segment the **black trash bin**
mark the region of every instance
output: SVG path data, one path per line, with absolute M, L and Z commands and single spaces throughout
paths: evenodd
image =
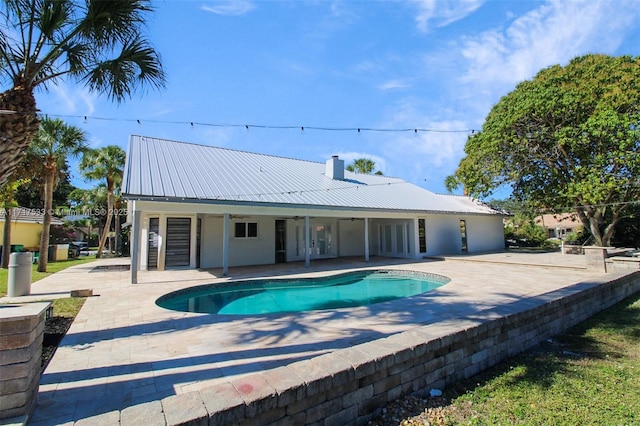
M 49 245 L 48 250 L 48 261 L 55 261 L 56 259 L 57 246 L 55 245 Z

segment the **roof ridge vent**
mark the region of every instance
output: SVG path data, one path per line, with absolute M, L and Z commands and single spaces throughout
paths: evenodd
M 330 178 L 336 180 L 344 180 L 344 160 L 339 159 L 339 155 L 333 155 L 326 163 L 325 175 Z

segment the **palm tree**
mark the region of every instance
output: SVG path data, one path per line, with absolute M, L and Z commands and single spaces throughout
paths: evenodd
M 87 150 L 85 133 L 76 127 L 68 125 L 59 119 L 51 119 L 45 116 L 41 121 L 39 130 L 29 148 L 26 160 L 29 165 L 34 176 L 40 177 L 43 183 L 44 218 L 40 244 L 40 253 L 38 267 L 38 272 L 47 272 L 49 238 L 52 209 L 53 191 L 60 177 L 59 172 L 66 168 L 68 156 L 78 157 Z
M 100 93 L 119 103 L 131 96 L 136 89 L 150 85 L 155 88 L 164 87 L 165 77 L 158 54 L 144 37 L 141 32 L 146 14 L 152 10 L 147 0 L 0 0 L 0 78 L 6 78 L 13 86 L 0 95 L 0 187 L 5 183 L 24 155 L 39 127 L 39 121 L 34 93 L 35 88 L 54 84 L 62 78 L 70 77 L 85 84 L 91 91 Z
M 373 160 L 365 158 L 355 159 L 354 162 L 346 167 L 346 170 L 359 173 L 366 174 L 372 174 L 375 168 L 375 163 Z M 383 174 L 380 170 L 374 173 L 377 175 L 381 175 Z
M 120 214 L 120 212 L 114 212 L 115 196 L 122 182 L 123 173 L 126 156 L 125 150 L 115 145 L 110 145 L 97 150 L 92 150 L 89 154 L 84 157 L 79 166 L 84 178 L 92 180 L 106 180 L 107 196 L 107 213 L 105 226 L 98 247 L 97 258 L 101 257 L 111 225 L 111 219 L 114 213 Z M 116 232 L 120 231 L 116 228 Z
M 468 192 L 466 188 L 462 183 L 459 178 L 455 175 L 450 175 L 445 178 L 445 187 L 450 194 L 451 194 L 457 189 L 461 186 L 463 186 L 463 195 L 466 196 L 468 195 Z

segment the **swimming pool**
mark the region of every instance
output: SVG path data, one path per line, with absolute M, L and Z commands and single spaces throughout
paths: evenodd
M 234 315 L 246 315 L 295 312 L 362 306 L 408 297 L 427 292 L 445 284 L 451 279 L 438 275 L 411 271 L 367 270 L 317 278 L 252 280 L 192 287 L 169 293 L 159 298 L 156 302 L 158 306 L 174 311 Z

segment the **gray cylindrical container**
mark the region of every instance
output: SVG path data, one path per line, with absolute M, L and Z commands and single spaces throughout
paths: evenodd
M 11 253 L 9 261 L 8 280 L 8 297 L 14 297 L 25 296 L 30 294 L 31 281 L 32 275 L 32 252 L 22 252 L 20 253 Z

